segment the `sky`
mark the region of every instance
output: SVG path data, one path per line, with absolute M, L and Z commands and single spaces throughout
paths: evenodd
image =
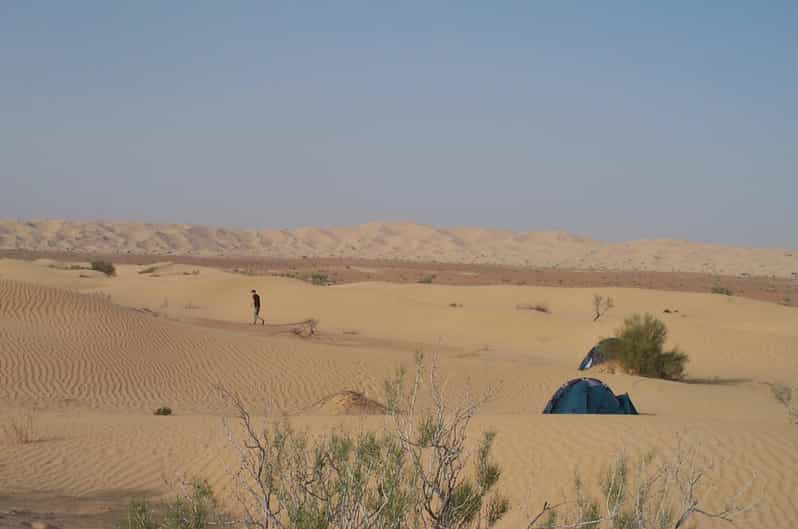
M 604 240 L 671 238 L 725 244 L 798 248 L 798 3 L 793 1 L 551 2 L 411 2 L 134 1 L 0 1 L 0 218 L 61 218 L 136 220 L 250 228 L 353 225 L 371 221 L 411 221 L 443 227 L 487 227 L 520 231 L 560 229 Z

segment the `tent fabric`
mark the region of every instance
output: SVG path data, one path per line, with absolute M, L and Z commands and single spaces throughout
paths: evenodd
M 612 347 L 616 346 L 619 341 L 617 338 L 609 338 L 602 340 L 589 351 L 578 367 L 579 370 L 587 370 L 594 366 L 605 362 L 607 358 L 607 353 Z
M 624 414 L 637 415 L 638 413 L 628 394 L 616 396 L 607 385 L 599 380 L 591 378 L 581 378 L 571 380 L 558 389 L 547 404 L 543 412 L 545 414 L 559 414 L 563 413 L 578 414 Z

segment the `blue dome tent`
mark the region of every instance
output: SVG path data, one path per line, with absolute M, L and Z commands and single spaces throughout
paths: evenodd
M 599 380 L 591 378 L 578 378 L 567 382 L 556 391 L 544 409 L 543 414 L 622 414 L 637 415 L 638 413 L 628 394 L 616 396 L 607 385 Z

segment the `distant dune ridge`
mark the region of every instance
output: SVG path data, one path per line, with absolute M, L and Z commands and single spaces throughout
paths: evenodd
M 165 255 L 227 256 L 266 256 L 276 258 L 327 257 L 480 264 L 495 264 L 591 270 L 618 270 L 699 272 L 727 275 L 749 274 L 759 276 L 798 277 L 798 252 L 783 249 L 731 247 L 672 240 L 645 240 L 620 243 L 608 243 L 559 231 L 519 232 L 473 228 L 443 229 L 412 223 L 373 222 L 354 227 L 334 228 L 302 228 L 287 230 L 227 229 L 193 225 L 108 221 L 44 220 L 0 220 L 0 249 Z

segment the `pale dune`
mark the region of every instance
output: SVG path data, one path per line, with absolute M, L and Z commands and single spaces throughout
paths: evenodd
M 560 500 L 576 469 L 592 485 L 619 447 L 637 455 L 652 449 L 671 451 L 680 432 L 716 463 L 715 505 L 755 474 L 763 502 L 740 522 L 740 527 L 792 529 L 798 520 L 798 425 L 791 424 L 785 408 L 773 398 L 768 383 L 798 384 L 798 309 L 739 298 L 635 289 L 600 289 L 614 298 L 616 307 L 599 324 L 591 321 L 591 298 L 596 289 L 505 286 L 466 287 L 369 283 L 321 287 L 285 278 L 240 276 L 213 269 L 160 263 L 153 273 L 139 273 L 151 266 L 119 266 L 117 277 L 79 277 L 83 271 L 52 268 L 52 263 L 5 260 L 0 260 L 0 422 L 22 410 L 34 408 L 42 443 L 0 446 L 0 486 L 7 497 L 32 498 L 28 507 L 46 509 L 42 492 L 94 501 L 93 508 L 117 507 L 133 496 L 163 497 L 167 490 L 163 480 L 190 474 L 206 478 L 227 499 L 232 485 L 228 469 L 236 454 L 228 445 L 221 419 L 231 412 L 213 388 L 218 383 L 237 393 L 259 414 L 269 409 L 288 412 L 297 424 L 317 432 L 330 427 L 379 428 L 384 424 L 378 409 L 359 397 L 383 402 L 382 382 L 399 364 L 411 365 L 415 349 L 437 353 L 450 390 L 461 391 L 470 383 L 477 391 L 501 380 L 501 392 L 476 418 L 473 430 L 496 429 L 496 456 L 504 468 L 502 487 L 513 500 L 513 510 L 500 528 L 521 527 L 525 509 L 538 510 L 545 500 Z M 540 411 L 560 384 L 580 375 L 575 366 L 599 337 L 608 336 L 632 312 L 652 312 L 668 324 L 671 343 L 690 353 L 689 375 L 697 383 L 676 383 L 616 374 L 600 375 L 616 393 L 629 392 L 642 416 L 543 416 Z M 312 339 L 300 338 L 270 326 L 250 326 L 249 290 L 260 290 L 269 324 L 319 318 L 321 335 Z M 547 302 L 552 314 L 516 310 L 517 304 Z M 55 221 L 36 228 L 36 233 L 61 234 L 66 225 Z M 152 410 L 168 404 L 176 413 L 173 417 L 153 417 Z M 316 234 L 313 240 L 320 244 L 330 235 Z M 701 521 L 699 527 L 722 527 Z
M 0 250 L 69 251 L 113 254 L 117 253 L 167 255 L 218 256 L 262 256 L 286 258 L 323 257 L 400 260 L 422 262 L 497 264 L 583 270 L 656 271 L 669 272 L 674 271 L 734 275 L 746 274 L 758 276 L 798 277 L 798 250 L 732 247 L 675 240 L 647 240 L 618 243 L 607 243 L 559 231 L 518 232 L 472 228 L 442 229 L 410 223 L 375 222 L 348 228 L 302 228 L 290 230 L 241 230 L 188 225 L 66 220 L 0 220 Z

